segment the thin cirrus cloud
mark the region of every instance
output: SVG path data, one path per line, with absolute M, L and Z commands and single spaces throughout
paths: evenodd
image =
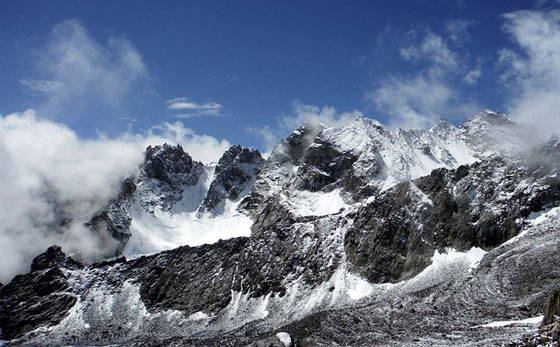
M 56 92 L 60 90 L 64 87 L 63 83 L 59 81 L 54 81 L 42 80 L 27 78 L 19 79 L 19 83 L 29 91 L 29 92 L 38 94 Z
M 167 101 L 167 109 L 176 113 L 173 115 L 177 118 L 192 118 L 214 116 L 222 116 L 223 109 L 222 105 L 213 101 L 209 101 L 204 103 L 199 103 L 192 101 L 185 97 L 181 97 L 177 98 L 174 98 Z
M 468 29 L 476 23 L 476 22 L 472 20 L 458 19 L 453 19 L 445 22 L 445 29 L 451 41 L 457 44 L 462 44 L 467 43 L 470 39 L 470 35 Z

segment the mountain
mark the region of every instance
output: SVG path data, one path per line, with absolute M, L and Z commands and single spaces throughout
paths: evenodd
M 125 180 L 119 192 L 87 225 L 93 230 L 113 238 L 119 244 L 112 259 L 92 264 L 80 264 L 54 245 L 34 260 L 29 274 L 19 275 L 0 289 L 0 324 L 3 338 L 11 344 L 81 344 L 230 346 L 343 345 L 480 345 L 527 342 L 522 338 L 545 310 L 549 295 L 560 286 L 560 223 L 560 141 L 554 138 L 540 144 L 535 133 L 501 114 L 486 110 L 457 127 L 443 120 L 429 130 L 391 129 L 376 121 L 360 117 L 340 128 L 303 124 L 277 146 L 265 161 L 258 151 L 234 145 L 216 164 L 206 165 L 194 161 L 180 146 L 162 145 L 147 148 L 144 162 L 135 174 Z M 531 319 L 511 325 L 495 321 L 516 321 Z M 553 317 L 550 330 L 553 338 Z

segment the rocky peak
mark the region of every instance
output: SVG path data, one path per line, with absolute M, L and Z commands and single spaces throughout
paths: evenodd
M 527 127 L 515 122 L 502 113 L 486 110 L 460 124 L 459 130 L 462 138 L 473 151 L 475 156 L 479 158 L 492 157 L 498 155 L 510 157 L 528 149 L 540 142 L 540 137 L 536 130 Z
M 63 269 L 77 270 L 83 268 L 83 265 L 66 256 L 60 246 L 51 246 L 43 253 L 34 259 L 31 268 L 31 273 L 17 276 L 8 284 L 0 288 L 0 330 L 3 338 L 11 339 L 22 336 L 40 326 L 56 324 L 66 317 L 68 311 L 75 305 L 77 298 L 71 292 L 67 276 Z
M 62 267 L 70 269 L 75 269 L 80 268 L 83 266 L 70 257 L 67 257 L 60 246 L 55 245 L 50 247 L 43 253 L 37 256 L 33 261 L 31 267 L 31 271 L 36 271 L 48 269 L 55 267 Z
M 454 139 L 458 137 L 459 136 L 459 132 L 457 128 L 451 123 L 446 120 L 441 119 L 436 125 L 432 127 L 429 131 L 440 138 L 445 141 L 449 139 Z
M 270 162 L 279 162 L 281 163 L 289 161 L 297 165 L 300 164 L 304 156 L 308 149 L 314 141 L 316 136 L 325 128 L 323 125 L 314 125 L 306 123 L 297 129 L 284 140 L 279 143 L 273 151 L 269 159 Z
M 243 147 L 239 145 L 234 145 L 227 150 L 219 160 L 214 173 L 218 175 L 234 166 L 241 166 L 245 164 L 249 164 L 251 166 L 262 164 L 263 160 L 261 155 L 258 150 L 252 150 L 246 147 Z
M 242 192 L 247 191 L 251 188 L 264 162 L 264 160 L 258 150 L 252 150 L 246 147 L 235 145 L 230 148 L 220 159 L 215 169 L 214 175 L 214 179 L 211 184 L 206 197 L 201 206 L 201 211 L 212 211 L 217 212 L 216 207 L 226 199 L 233 200 L 239 199 Z
M 193 167 L 193 161 L 190 155 L 186 154 L 180 145 L 172 146 L 165 143 L 164 145 L 148 146 L 145 153 L 145 157 L 143 169 L 147 178 L 154 178 L 175 187 L 186 183 L 185 180 L 190 173 Z
M 473 121 L 486 122 L 492 125 L 497 126 L 509 125 L 513 125 L 516 123 L 503 113 L 499 112 L 492 111 L 492 110 L 487 109 L 479 113 L 471 120 Z

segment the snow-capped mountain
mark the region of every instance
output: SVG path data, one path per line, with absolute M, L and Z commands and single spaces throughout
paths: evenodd
M 179 146 L 156 146 L 147 148 L 144 162 L 135 174 L 123 182 L 120 192 L 89 223 L 90 228 L 118 240 L 117 254 L 126 256 L 94 264 L 79 264 L 54 246 L 34 260 L 29 274 L 19 276 L 0 289 L 0 319 L 3 338 L 13 343 L 50 344 L 187 345 L 315 345 L 490 344 L 519 338 L 528 328 L 495 331 L 483 325 L 493 321 L 529 318 L 542 314 L 549 293 L 559 286 L 557 244 L 560 240 L 557 215 L 560 201 L 560 143 L 556 138 L 538 145 L 534 133 L 501 114 L 486 110 L 457 127 L 443 120 L 429 130 L 391 129 L 374 120 L 360 117 L 342 127 L 303 125 L 282 141 L 265 161 L 258 152 L 239 146 L 232 146 L 215 165 L 197 163 Z

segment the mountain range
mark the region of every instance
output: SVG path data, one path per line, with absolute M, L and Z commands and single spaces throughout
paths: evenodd
M 278 144 L 266 159 L 258 151 L 237 145 L 227 150 L 216 164 L 197 163 L 180 145 L 149 145 L 139 168 L 123 181 L 119 191 L 86 223 L 87 229 L 105 239 L 107 259 L 95 262 L 65 253 L 55 244 L 33 260 L 29 273 L 20 275 L 0 288 L 0 333 L 6 345 L 190 345 L 194 346 L 437 345 L 536 345 L 558 340 L 560 302 L 560 258 L 560 140 L 554 137 L 543 142 L 534 130 L 517 123 L 500 113 L 486 110 L 457 126 L 443 120 L 430 129 L 392 129 L 372 119 L 359 117 L 339 128 L 306 122 Z

